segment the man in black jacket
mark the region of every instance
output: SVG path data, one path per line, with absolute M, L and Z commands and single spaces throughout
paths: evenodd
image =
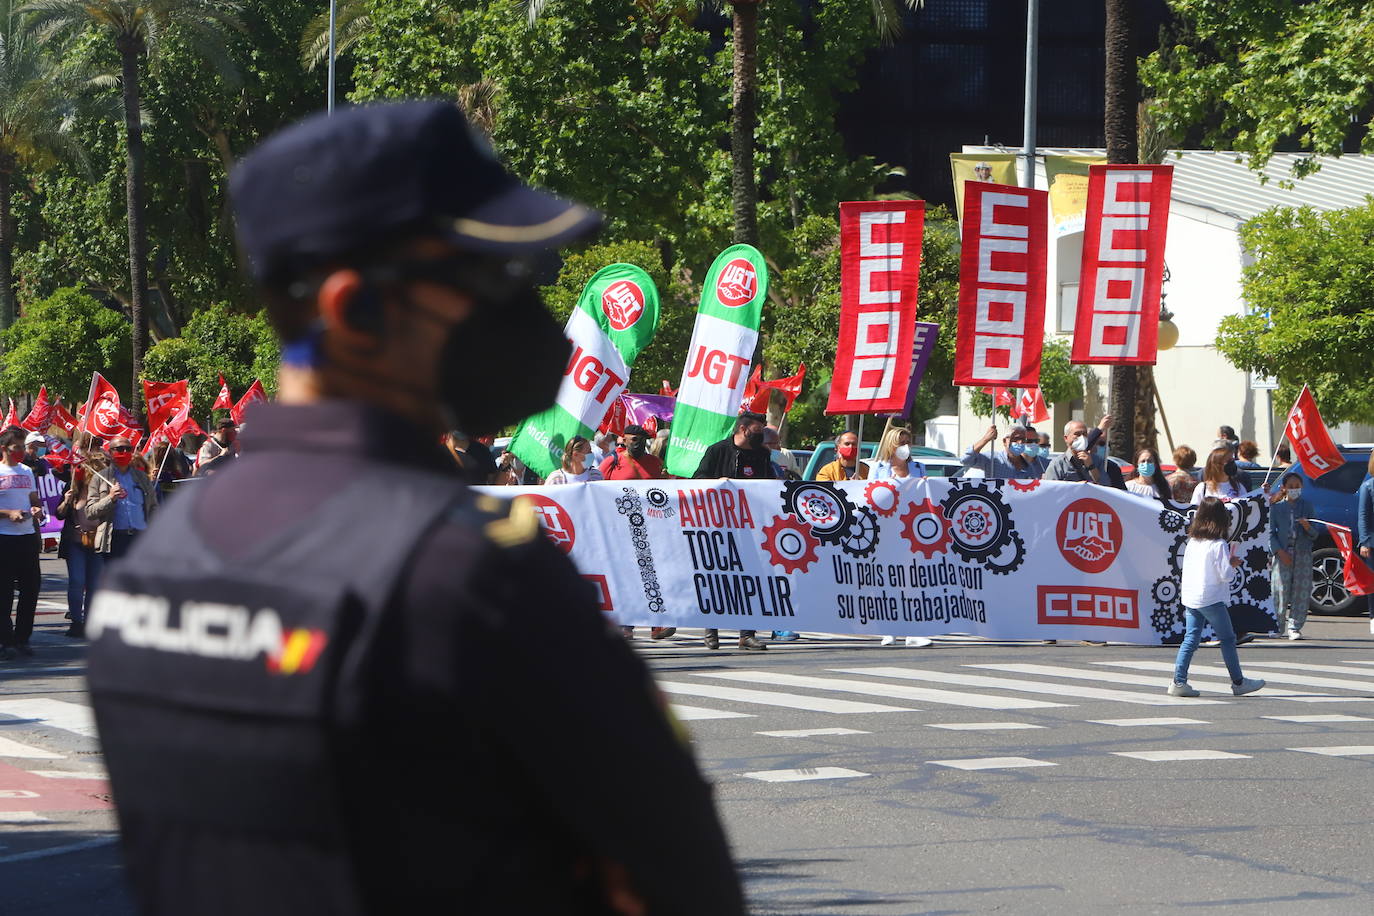
M 471 494 L 439 439 L 443 430 L 488 433 L 552 404 L 568 357 L 567 339 L 537 297 L 536 257 L 595 228 L 596 214 L 519 184 L 491 158 L 452 104 L 409 103 L 354 107 L 287 128 L 240 162 L 229 183 L 240 241 L 284 345 L 278 403 L 257 409 L 242 459 L 177 498 L 104 581 L 91 609 L 89 683 L 119 817 L 130 882 L 143 914 L 208 914 L 591 913 L 742 914 L 742 895 L 706 784 L 671 726 L 644 666 L 607 625 L 585 580 L 543 534 L 532 507 Z M 416 444 L 402 451 L 378 447 L 393 438 Z

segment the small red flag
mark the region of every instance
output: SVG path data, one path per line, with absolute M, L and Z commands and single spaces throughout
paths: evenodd
M 1353 595 L 1366 595 L 1374 593 L 1374 572 L 1355 551 L 1350 528 L 1328 523 L 1327 526 L 1337 547 L 1340 551 L 1344 564 L 1344 584 Z
M 659 395 L 669 397 L 675 397 L 677 393 L 675 389 L 672 388 L 670 382 L 667 380 L 662 380 Z
M 766 413 L 771 395 L 771 391 L 778 390 L 784 394 L 786 401 L 783 413 L 790 411 L 800 393 L 806 370 L 804 363 L 799 365 L 799 371 L 793 376 L 767 381 L 760 381 L 752 398 L 746 388 L 746 404 L 749 410 L 756 413 Z
M 183 406 L 190 404 L 189 384 L 187 380 L 172 382 L 162 382 L 143 380 L 142 383 L 147 411 L 148 426 L 150 430 L 158 430 L 169 417 Z
M 53 409 L 53 423 L 59 426 L 67 433 L 68 437 L 72 437 L 77 432 L 79 423 L 78 419 L 59 402 Z
M 220 390 L 212 406 L 212 410 L 219 409 L 233 409 L 234 405 L 229 387 L 222 374 L 220 374 L 219 379 L 221 386 Z
M 1023 391 L 1016 408 L 1016 414 L 1020 417 L 1027 417 L 1030 423 L 1039 423 L 1048 421 L 1051 417 L 1041 389 L 1037 386 L 1033 389 L 1027 389 Z
M 8 401 L 9 409 L 4 419 L 3 426 L 7 429 L 15 426 L 19 426 L 20 424 L 15 403 L 11 397 Z
M 1288 416 L 1284 434 L 1293 445 L 1296 454 L 1305 472 L 1314 479 L 1344 464 L 1344 458 L 1332 440 L 1310 391 L 1305 385 Z
M 994 407 L 1012 407 L 1016 402 L 1015 389 L 1000 387 L 985 387 L 981 389 L 983 393 L 993 396 Z
M 20 425 L 31 431 L 42 432 L 52 425 L 54 413 L 54 405 L 49 402 L 46 391 L 46 385 L 40 387 L 40 391 L 29 413 Z
M 231 409 L 231 416 L 236 424 L 242 424 L 244 415 L 249 406 L 256 403 L 266 403 L 267 399 L 264 389 L 260 381 L 255 379 L 251 386 Z
M 80 424 L 80 429 L 102 439 L 110 439 L 122 434 L 127 427 L 131 425 L 127 412 L 121 405 L 117 390 L 96 371 L 93 375 L 85 411 Z

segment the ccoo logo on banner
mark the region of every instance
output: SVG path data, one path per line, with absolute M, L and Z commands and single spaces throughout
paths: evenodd
M 600 606 L 623 624 L 911 635 L 966 633 L 999 639 L 1105 639 L 1150 645 L 1179 643 L 1184 632 L 1179 582 L 1192 507 L 1169 506 L 1119 490 L 1058 482 L 921 478 L 851 482 L 691 481 L 606 482 L 522 489 L 519 496 L 532 500 L 547 534 L 597 590 Z M 1237 628 L 1256 633 L 1275 629 L 1270 600 L 1267 503 L 1258 497 L 1229 502 L 1236 556 L 1243 560 L 1231 583 L 1231 612 Z M 508 488 L 490 488 L 492 496 L 510 497 Z

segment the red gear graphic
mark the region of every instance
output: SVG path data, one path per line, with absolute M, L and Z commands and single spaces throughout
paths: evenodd
M 981 506 L 975 504 L 964 507 L 958 514 L 956 523 L 965 539 L 971 542 L 977 542 L 982 541 L 989 537 L 993 524 L 993 520 L 989 512 Z M 972 516 L 976 516 L 982 521 L 970 527 L 970 521 Z
M 1042 481 L 1038 479 L 1022 480 L 1013 479 L 1006 481 L 1013 489 L 1019 492 L 1029 492 L 1035 490 L 1041 485 Z
M 939 554 L 945 553 L 950 540 L 950 524 L 935 504 L 929 500 L 918 503 L 913 502 L 908 510 L 901 518 L 903 524 L 902 535 L 908 542 L 914 554 L 919 552 L 929 560 Z M 917 525 L 925 516 L 929 516 L 938 526 L 938 536 L 925 540 L 918 534 Z
M 864 492 L 864 497 L 868 505 L 879 515 L 885 517 L 890 517 L 895 514 L 899 505 L 899 499 L 897 487 L 888 480 L 877 480 L 869 483 Z M 890 494 L 887 508 L 883 508 L 874 497 L 878 490 L 885 491 Z
M 761 530 L 765 537 L 763 546 L 770 556 L 770 563 L 788 573 L 805 572 L 818 559 L 817 550 L 821 542 L 811 534 L 808 526 L 789 515 L 775 517 L 772 523 Z M 804 549 L 797 552 L 795 556 L 790 556 L 780 548 L 781 537 L 787 532 L 795 534 Z

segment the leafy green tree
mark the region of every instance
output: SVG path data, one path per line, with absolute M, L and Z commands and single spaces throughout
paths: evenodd
M 11 213 L 15 182 L 23 180 L 24 170 L 46 168 L 62 156 L 80 158 L 70 130 L 73 101 L 64 91 L 64 80 L 51 56 L 47 55 L 33 38 L 23 19 L 15 14 L 12 0 L 0 0 L 0 328 L 10 327 L 17 315 L 13 263 L 16 226 Z
M 1305 383 L 1311 388 L 1326 421 L 1374 423 L 1374 381 L 1368 368 L 1374 363 L 1374 244 L 1374 199 L 1362 207 L 1323 213 L 1308 208 L 1272 210 L 1245 223 L 1241 230 L 1242 244 L 1255 258 L 1243 271 L 1243 287 L 1248 313 L 1224 318 L 1218 328 L 1217 347 L 1238 368 L 1279 379 L 1278 402 L 1290 404 Z
M 240 396 L 255 379 L 261 380 L 270 397 L 276 391 L 276 371 L 280 358 L 280 349 L 274 333 L 263 314 L 248 315 L 234 310 L 221 302 L 196 312 L 179 336 L 158 342 L 146 354 L 144 378 L 161 381 L 188 380 L 194 409 L 202 417 L 207 414 L 219 391 L 219 375 L 223 375 L 235 397 Z
M 174 29 L 227 79 L 236 73 L 224 47 L 223 30 L 239 25 L 231 13 L 239 7 L 231 0 L 33 0 L 24 8 L 37 35 L 57 42 L 75 39 L 93 29 L 112 40 L 119 57 L 121 93 L 124 109 L 126 168 L 126 200 L 130 279 L 130 310 L 132 322 L 132 377 L 136 390 L 148 339 L 147 284 L 147 237 L 144 208 L 145 151 L 143 139 L 140 82 L 142 60 L 158 52 L 161 36 Z M 134 390 L 131 401 L 135 414 L 141 416 L 141 391 Z
M 1262 168 L 1276 150 L 1295 146 L 1318 154 L 1339 155 L 1357 138 L 1364 153 L 1374 151 L 1374 21 L 1367 0 L 1170 0 L 1170 6 L 1183 27 L 1142 64 L 1142 79 L 1158 97 L 1159 118 L 1164 128 L 1182 136 L 1197 131 L 1207 146 L 1249 153 L 1252 167 Z M 1299 176 L 1318 167 L 1315 159 L 1300 159 L 1293 168 Z
M 72 404 L 85 400 L 93 372 L 99 371 L 115 384 L 127 404 L 128 385 L 120 383 L 129 377 L 128 323 L 119 313 L 105 307 L 89 295 L 75 288 L 63 288 L 45 299 L 29 303 L 11 327 L 0 332 L 0 342 L 6 351 L 0 358 L 0 384 L 6 392 L 36 392 L 46 384 L 50 398 L 60 397 Z

